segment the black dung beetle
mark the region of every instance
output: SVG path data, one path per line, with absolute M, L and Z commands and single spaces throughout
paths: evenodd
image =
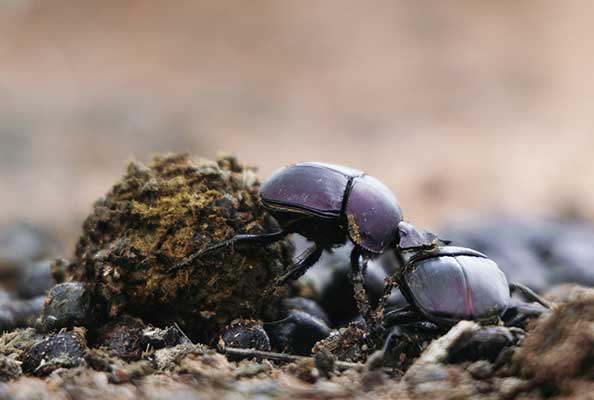
M 517 290 L 530 300 L 538 302 L 545 308 L 549 308 L 549 304 L 524 285 L 508 283 L 506 276 L 499 268 L 496 263 L 480 252 L 462 247 L 435 245 L 435 236 L 428 232 L 419 230 L 404 221 L 400 226 L 400 255 L 404 258 L 408 253 L 408 258 L 395 276 L 395 281 L 409 304 L 399 309 L 388 311 L 383 319 L 386 325 L 396 325 L 410 323 L 421 320 L 429 321 L 441 326 L 450 326 L 463 319 L 484 322 L 492 322 L 505 317 L 510 307 L 521 307 L 522 303 L 512 304 L 511 292 Z
M 398 225 L 402 220 L 402 212 L 397 200 L 391 191 L 380 181 L 360 171 L 343 166 L 314 162 L 307 162 L 293 165 L 276 172 L 261 186 L 260 197 L 263 206 L 279 223 L 281 231 L 257 235 L 241 234 L 193 254 L 173 268 L 178 268 L 189 264 L 195 259 L 208 253 L 231 245 L 246 244 L 261 245 L 273 243 L 282 239 L 290 233 L 299 233 L 315 244 L 306 251 L 300 261 L 281 278 L 279 283 L 298 278 L 309 268 L 317 262 L 324 251 L 346 243 L 347 239 L 355 243 L 351 255 L 351 260 L 354 269 L 360 270 L 360 260 L 379 255 L 396 245 L 398 238 Z

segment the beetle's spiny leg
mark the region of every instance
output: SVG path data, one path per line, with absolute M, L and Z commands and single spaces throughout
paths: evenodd
M 409 305 L 405 305 L 405 306 L 395 309 L 389 311 L 385 314 L 384 319 L 384 324 L 387 326 L 408 324 L 419 321 L 419 314 L 413 310 L 413 308 Z
M 275 232 L 262 234 L 240 234 L 236 235 L 230 239 L 216 243 L 204 249 L 201 249 L 191 254 L 178 263 L 172 266 L 169 270 L 169 272 L 175 271 L 190 264 L 195 260 L 201 257 L 228 247 L 245 244 L 254 244 L 267 245 L 278 241 L 284 238 L 289 232 L 285 230 Z
M 364 318 L 369 322 L 367 318 L 370 308 L 368 297 L 364 285 L 364 277 L 362 272 L 362 268 L 360 263 L 361 251 L 355 247 L 351 253 L 351 272 L 350 276 L 354 289 L 354 293 L 359 311 Z
M 292 267 L 282 276 L 277 280 L 277 286 L 284 285 L 288 281 L 297 279 L 302 276 L 305 272 L 319 260 L 324 250 L 323 247 L 316 244 L 311 247 L 299 256 L 300 260 Z
M 393 289 L 398 286 L 396 281 L 393 276 L 387 276 L 384 281 L 384 289 L 383 294 L 380 298 L 377 306 L 375 311 L 376 319 L 383 322 L 385 311 L 385 305 L 387 301 L 390 296 Z
M 355 247 L 351 253 L 351 272 L 350 276 L 354 291 L 354 295 L 357 305 L 358 310 L 367 324 L 367 328 L 370 334 L 368 339 L 370 347 L 375 349 L 375 345 L 380 342 L 381 334 L 384 331 L 380 321 L 377 320 L 376 314 L 372 310 L 366 290 L 364 286 L 364 278 L 363 271 L 364 267 L 361 266 L 360 259 L 363 256 L 363 264 L 367 264 L 368 258 L 363 255 L 362 252 L 359 248 Z

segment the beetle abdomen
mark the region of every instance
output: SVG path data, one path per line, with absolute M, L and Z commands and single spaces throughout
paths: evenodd
M 303 163 L 288 167 L 276 173 L 263 183 L 260 193 L 263 204 L 267 207 L 273 209 L 286 210 L 298 212 L 303 211 L 325 217 L 339 217 L 346 189 L 351 176 L 345 173 L 350 172 L 354 173 L 358 171 L 347 169 L 341 170 L 342 167 L 315 163 Z
M 421 259 L 414 262 L 410 269 L 405 273 L 404 278 L 415 303 L 421 312 L 429 319 L 452 321 L 465 319 L 472 320 L 488 320 L 501 315 L 506 309 L 510 299 L 510 294 L 507 279 L 496 263 L 485 257 L 478 256 L 469 252 L 465 253 L 463 248 L 460 252 L 451 251 L 452 247 L 445 247 L 450 254 L 438 254 L 434 257 Z

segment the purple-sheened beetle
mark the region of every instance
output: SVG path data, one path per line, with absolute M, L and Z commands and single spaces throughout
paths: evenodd
M 527 303 L 512 301 L 511 292 L 517 290 L 529 299 L 541 304 L 545 309 L 550 307 L 548 303 L 527 287 L 519 284 L 509 284 L 505 275 L 494 262 L 485 255 L 475 250 L 460 247 L 435 245 L 434 234 L 417 229 L 404 221 L 400 226 L 400 240 L 399 247 L 402 258 L 402 266 L 395 276 L 395 280 L 408 303 L 406 307 L 386 312 L 384 320 L 385 325 L 400 325 L 425 320 L 440 326 L 452 325 L 463 319 L 490 322 L 501 319 L 510 324 L 519 319 L 518 312 L 528 315 L 544 311 L 543 307 L 536 307 Z M 408 260 L 403 260 L 408 252 Z
M 314 243 L 300 262 L 294 266 L 281 278 L 280 283 L 297 278 L 318 261 L 324 250 L 328 250 L 335 246 L 345 244 L 348 239 L 355 245 L 351 253 L 351 262 L 354 270 L 360 270 L 360 256 L 369 257 L 381 254 L 394 247 L 398 240 L 398 225 L 402 218 L 402 212 L 397 200 L 390 190 L 378 180 L 357 170 L 341 166 L 321 163 L 308 162 L 294 165 L 277 172 L 261 186 L 261 201 L 266 210 L 276 218 L 282 228 L 282 233 L 299 233 Z
M 357 170 L 342 166 L 315 162 L 306 162 L 289 166 L 277 172 L 261 185 L 260 196 L 262 206 L 278 221 L 281 231 L 258 235 L 240 234 L 193 254 L 173 268 L 187 265 L 197 258 L 211 252 L 228 246 L 241 244 L 264 245 L 273 243 L 282 239 L 290 233 L 299 233 L 314 243 L 303 255 L 301 259 L 279 279 L 279 284 L 298 278 L 317 262 L 324 251 L 343 244 L 350 240 L 354 245 L 350 258 L 353 272 L 358 274 L 365 266 L 366 260 L 394 248 L 399 240 L 398 225 L 402 220 L 402 211 L 396 198 L 386 186 L 376 179 Z

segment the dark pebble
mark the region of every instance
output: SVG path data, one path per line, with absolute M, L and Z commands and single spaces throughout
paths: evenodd
M 40 296 L 45 296 L 49 290 L 53 287 L 55 283 L 50 270 L 51 260 L 45 260 L 32 263 L 26 268 L 25 272 L 19 280 L 17 288 L 17 292 L 20 297 L 24 299 L 28 299 Z
M 449 351 L 448 361 L 451 363 L 458 363 L 467 361 L 486 360 L 493 362 L 497 359 L 502 350 L 517 343 L 519 338 L 509 329 L 505 327 L 495 326 L 486 326 L 474 331 L 469 335 L 463 335 L 457 342 L 453 344 Z
M 229 348 L 252 349 L 262 351 L 271 351 L 271 343 L 268 335 L 262 326 L 262 325 L 253 321 L 241 321 L 226 328 L 220 338 L 219 345 L 224 348 L 231 347 Z M 234 361 L 238 361 L 246 357 L 234 355 L 227 356 Z
M 54 331 L 66 327 L 82 326 L 87 327 L 92 325 L 92 305 L 91 292 L 88 286 L 80 282 L 69 282 L 56 285 L 48 293 L 40 318 L 40 326 L 45 331 Z
M 26 300 L 13 300 L 0 303 L 0 332 L 6 331 L 10 331 L 16 328 L 26 327 L 30 327 L 34 325 L 41 312 L 45 298 L 44 296 Z
M 93 343 L 93 347 L 99 347 L 107 351 L 109 355 L 118 357 L 129 362 L 139 360 L 144 349 L 142 341 L 142 337 L 145 326 L 142 320 L 128 316 L 122 316 L 119 320 L 111 322 L 97 330 L 97 337 Z
M 14 222 L 16 223 L 7 224 L 0 227 L 0 276 L 4 277 L 8 275 L 20 275 L 23 271 L 31 262 L 55 256 L 58 248 L 57 242 L 49 235 L 34 225 L 24 222 Z
M 282 320 L 270 323 L 266 323 L 264 327 L 270 338 L 273 346 L 278 351 L 301 355 L 309 355 L 315 343 L 329 336 L 331 331 L 327 324 L 318 318 L 299 310 L 290 310 L 288 316 Z
M 83 334 L 77 330 L 70 332 L 63 332 L 49 337 L 37 343 L 26 352 L 22 360 L 22 368 L 24 372 L 31 373 L 42 376 L 46 375 L 59 368 L 70 368 L 75 367 L 81 364 L 86 348 L 86 340 Z

